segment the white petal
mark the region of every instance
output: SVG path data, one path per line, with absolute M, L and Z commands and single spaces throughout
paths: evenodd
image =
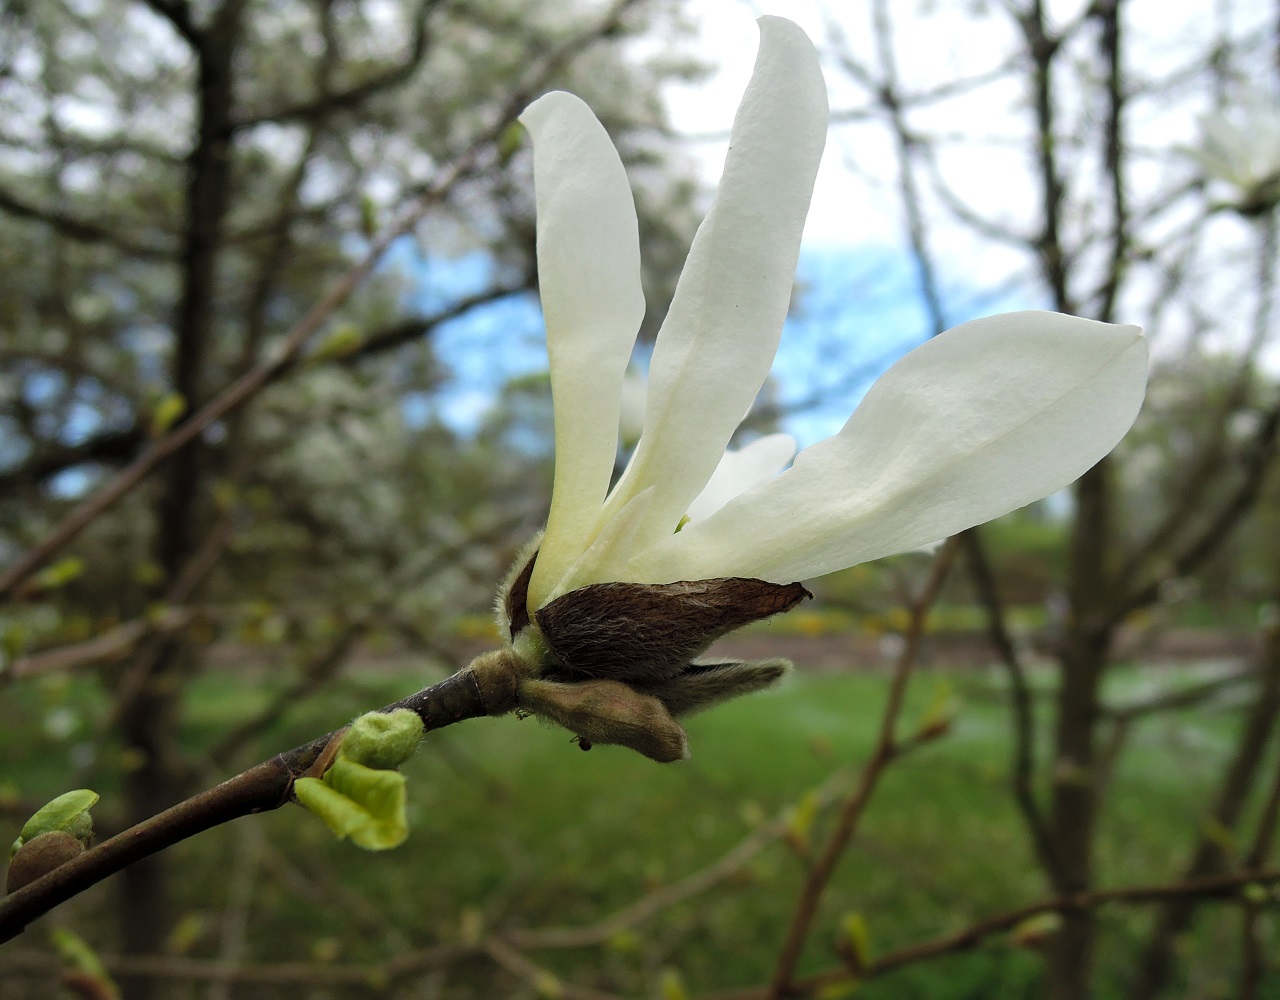
M 643 429 L 647 390 L 647 379 L 643 373 L 629 368 L 624 376 L 621 392 L 621 406 L 619 424 L 619 434 L 624 447 L 633 447 L 638 440 Z
M 1147 345 L 1136 327 L 1117 327 L 1053 313 L 1013 313 L 975 321 L 940 335 L 904 357 L 874 385 L 840 434 L 800 453 L 793 468 L 634 558 L 629 572 L 635 580 L 655 582 L 738 575 L 787 582 L 823 574 L 930 542 L 1006 513 L 1066 486 L 1109 452 L 1129 428 L 1143 399 L 1147 368 Z
M 641 287 L 638 227 L 634 203 L 623 165 L 607 133 L 584 102 L 570 94 L 555 91 L 532 103 L 520 119 L 533 137 L 539 285 L 546 327 L 555 415 L 555 467 L 553 495 L 546 531 L 530 587 L 531 601 L 551 590 L 564 571 L 584 550 L 608 488 L 616 455 L 621 383 L 645 308 Z
M 649 489 L 636 496 L 614 518 L 609 521 L 582 555 L 568 568 L 555 587 L 535 604 L 531 598 L 529 604 L 530 613 L 554 599 L 577 588 L 600 582 L 635 582 L 626 575 L 628 562 L 634 551 L 636 534 L 653 496 L 653 490 Z
M 737 451 L 726 451 L 707 485 L 689 506 L 687 515 L 691 522 L 705 519 L 736 497 L 776 476 L 791 462 L 796 452 L 796 441 L 788 434 L 773 434 L 756 439 Z
M 644 432 L 626 474 L 606 506 L 606 518 L 642 489 L 657 487 L 640 537 L 654 541 L 671 533 L 712 474 L 732 434 L 761 387 L 771 365 L 789 303 L 801 235 L 826 134 L 828 115 L 825 87 L 814 46 L 795 24 L 777 17 L 760 18 L 761 42 L 755 68 L 735 121 L 722 179 L 714 204 L 697 233 L 652 357 Z

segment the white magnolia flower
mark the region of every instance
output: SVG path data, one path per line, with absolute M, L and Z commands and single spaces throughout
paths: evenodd
M 1220 181 L 1235 189 L 1233 202 L 1242 212 L 1261 211 L 1273 206 L 1280 197 L 1280 107 L 1274 98 L 1255 93 L 1246 96 L 1231 114 L 1220 112 L 1201 117 L 1201 141 L 1198 146 L 1186 148 L 1184 152 L 1195 161 L 1208 179 Z
M 788 307 L 800 238 L 827 129 L 826 90 L 813 46 L 797 25 L 765 16 L 756 68 L 737 114 L 719 192 L 697 234 L 652 355 L 642 436 L 621 480 L 611 490 L 624 376 L 644 310 L 636 213 L 624 168 L 604 129 L 582 101 L 566 93 L 547 94 L 520 118 L 533 137 L 540 287 L 545 316 L 555 412 L 556 469 L 550 513 L 544 536 L 515 566 L 499 611 L 513 654 L 531 679 L 521 685 L 521 705 L 577 731 L 585 741 L 625 743 L 661 760 L 683 755 L 683 733 L 655 721 L 770 682 L 783 672 L 779 664 L 700 664 L 692 659 L 730 629 L 795 605 L 807 593 L 796 581 L 922 546 L 1046 496 L 1070 483 L 1111 450 L 1132 424 L 1143 397 L 1148 363 L 1141 331 L 1049 313 L 1020 312 L 965 323 L 909 353 L 874 385 L 839 434 L 802 452 L 785 472 L 794 444 L 783 436 L 765 438 L 726 456 L 725 446 L 768 375 Z M 645 721 L 621 732 L 613 723 L 638 717 L 633 695 L 645 698 Z

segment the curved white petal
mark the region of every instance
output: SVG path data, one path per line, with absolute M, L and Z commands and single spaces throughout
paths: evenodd
M 814 46 L 796 25 L 779 17 L 760 18 L 761 43 L 753 75 L 736 116 L 721 183 L 713 205 L 695 237 L 652 357 L 644 430 L 632 463 L 605 508 L 605 520 L 641 490 L 657 488 L 639 537 L 653 541 L 671 533 L 712 474 L 736 426 L 753 401 L 770 368 L 788 308 L 801 235 L 826 134 L 828 114 L 825 87 Z
M 629 568 L 633 580 L 656 582 L 738 575 L 787 582 L 823 574 L 930 542 L 1000 515 L 1066 486 L 1109 452 L 1131 426 L 1143 399 L 1147 369 L 1147 346 L 1137 327 L 1120 327 L 1049 313 L 1023 312 L 973 321 L 940 335 L 904 357 L 875 384 L 839 434 L 801 453 L 790 470 L 726 505 L 720 512 L 639 554 Z
M 608 522 L 583 554 L 569 567 L 553 590 L 535 604 L 532 597 L 529 602 L 530 614 L 559 596 L 581 587 L 598 582 L 635 582 L 626 575 L 628 562 L 634 551 L 636 534 L 652 499 L 653 490 L 649 489 L 639 494 L 625 505 L 618 515 Z
M 704 520 L 737 496 L 777 476 L 794 458 L 796 451 L 796 441 L 789 434 L 772 434 L 758 438 L 737 451 L 726 451 L 706 486 L 688 507 L 687 516 L 692 522 Z
M 621 403 L 619 423 L 619 434 L 624 447 L 633 447 L 637 442 L 643 429 L 647 390 L 647 379 L 644 373 L 629 368 L 624 375 L 621 391 Z
M 621 384 L 645 307 L 641 286 L 638 226 L 633 199 L 623 165 L 607 133 L 584 102 L 569 93 L 552 92 L 530 105 L 520 119 L 533 139 L 539 285 L 546 327 L 555 415 L 555 467 L 553 495 L 546 531 L 530 587 L 531 601 L 549 592 L 565 570 L 584 551 L 608 488 L 616 454 Z

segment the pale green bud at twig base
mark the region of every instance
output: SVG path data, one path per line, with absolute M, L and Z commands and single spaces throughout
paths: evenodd
M 40 808 L 28 819 L 11 847 L 11 857 L 17 853 L 24 843 L 46 833 L 65 832 L 87 845 L 93 836 L 92 819 L 89 811 L 99 800 L 99 794 L 89 789 L 75 789 L 61 794 Z
M 99 800 L 99 794 L 88 789 L 78 789 L 61 794 L 42 807 L 28 819 L 11 847 L 11 860 L 6 881 L 6 892 L 13 892 L 59 867 L 85 851 L 93 836 L 92 818 L 89 811 Z
M 424 731 L 423 723 L 417 714 L 407 709 L 398 709 L 392 712 L 370 712 L 356 719 L 343 738 L 339 754 L 368 767 L 378 769 L 395 769 L 407 760 L 417 748 Z

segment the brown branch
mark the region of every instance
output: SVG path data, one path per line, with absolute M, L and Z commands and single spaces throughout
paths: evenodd
M 355 108 L 373 96 L 407 81 L 423 62 L 429 47 L 428 19 L 431 13 L 441 0 L 421 0 L 414 19 L 414 30 L 408 52 L 402 62 L 344 90 L 331 92 L 323 90 L 317 97 L 288 106 L 242 117 L 233 124 L 233 129 L 239 131 L 261 124 L 303 120 L 309 121 L 326 117 L 336 112 Z
M 1253 386 L 1258 356 L 1271 333 L 1270 302 L 1277 234 L 1275 221 L 1273 217 L 1262 224 L 1258 284 L 1258 303 L 1249 340 L 1234 376 L 1220 404 L 1215 406 L 1211 421 L 1211 437 L 1192 462 L 1176 493 L 1176 500 L 1158 525 L 1127 559 L 1118 577 L 1124 588 L 1132 587 L 1143 567 L 1161 558 L 1200 510 L 1206 493 L 1217 482 L 1218 474 L 1232 457 L 1228 448 L 1230 416 L 1243 410 Z M 1250 475 L 1265 473 L 1265 465 L 1260 471 L 1253 468 L 1259 438 L 1255 438 L 1253 449 L 1245 454 L 1245 463 Z
M 1235 489 L 1209 519 L 1200 532 L 1169 558 L 1167 571 L 1132 589 L 1115 602 L 1107 621 L 1108 627 L 1117 625 L 1131 613 L 1158 600 L 1164 580 L 1186 575 L 1198 568 L 1226 539 L 1259 499 L 1267 476 L 1276 458 L 1277 438 L 1280 431 L 1280 399 L 1266 412 L 1246 452 L 1242 457 L 1243 474 Z
M 364 257 L 333 284 L 328 292 L 292 327 L 278 351 L 241 376 L 166 436 L 146 449 L 138 458 L 70 512 L 47 537 L 23 555 L 0 576 L 0 597 L 4 596 L 89 525 L 99 515 L 119 501 L 163 461 L 191 444 L 205 429 L 247 401 L 278 376 L 295 360 L 306 343 L 367 277 L 395 241 L 411 230 L 456 183 L 489 167 L 495 143 L 528 98 L 527 91 L 559 67 L 571 54 L 615 30 L 623 15 L 637 0 L 616 0 L 600 20 L 544 56 L 526 88 L 519 88 L 489 126 L 447 167 L 417 195 L 415 203 L 374 242 Z
M 25 483 L 40 484 L 68 469 L 80 465 L 100 462 L 108 464 L 131 459 L 147 439 L 142 426 L 135 425 L 124 429 L 102 431 L 75 445 L 52 443 L 40 447 L 24 462 L 0 473 L 0 494 L 10 493 Z
M 471 310 L 532 289 L 535 285 L 531 274 L 516 280 L 464 297 L 435 313 L 428 316 L 408 319 L 372 332 L 349 354 L 343 356 L 342 361 L 347 362 L 375 355 L 393 349 L 422 336 L 442 324 L 463 315 Z
M 211 828 L 252 813 L 275 810 L 290 800 L 295 780 L 316 764 L 338 730 L 282 753 L 176 805 L 95 846 L 0 901 L 0 943 L 17 935 L 33 920 L 105 878 L 142 859 Z M 497 690 L 490 684 L 483 691 L 474 671 L 470 667 L 380 710 L 387 713 L 402 708 L 416 712 L 427 733 L 465 719 L 508 712 L 514 707 L 514 691 Z
M 173 260 L 173 251 L 160 246 L 135 242 L 121 235 L 121 227 L 109 226 L 76 217 L 66 212 L 39 206 L 23 200 L 11 192 L 0 190 L 0 209 L 15 217 L 46 225 L 65 237 L 80 243 L 110 246 L 136 258 L 167 263 Z
M 378 239 L 362 260 L 341 277 L 290 331 L 278 353 L 262 360 L 169 434 L 146 448 L 133 462 L 70 512 L 51 534 L 0 575 L 0 597 L 9 592 L 102 513 L 128 493 L 160 463 L 190 444 L 208 427 L 251 398 L 278 375 L 337 308 L 341 306 L 373 268 L 392 243 L 411 228 L 452 184 L 475 168 L 475 150 L 454 164 L 404 217 Z
M 960 534 L 960 538 L 965 550 L 975 593 L 987 616 L 988 632 L 1009 680 L 1013 727 L 1013 762 L 1011 777 L 1014 797 L 1031 837 L 1038 861 L 1049 876 L 1051 885 L 1058 884 L 1059 874 L 1049 829 L 1034 789 L 1035 765 L 1035 722 L 1031 695 L 1022 662 L 1006 627 L 1003 607 L 982 541 L 980 528 L 974 527 Z
M 189 43 L 193 49 L 200 49 L 204 42 L 203 34 L 193 21 L 188 0 L 144 0 L 145 5 L 169 22 L 181 37 Z
M 883 772 L 900 754 L 902 747 L 896 739 L 896 729 L 929 611 L 935 601 L 952 563 L 958 544 L 954 537 L 945 543 L 935 559 L 930 575 L 911 611 L 911 619 L 904 646 L 893 677 L 872 756 L 864 765 L 855 788 L 844 803 L 835 828 L 809 874 L 799 897 L 777 960 L 766 995 L 772 1000 L 777 1000 L 790 994 L 792 980 L 821 898 L 854 833 Z
M 1214 832 L 1235 830 L 1255 787 L 1267 746 L 1273 741 L 1280 709 L 1280 629 L 1272 629 L 1255 667 L 1259 690 L 1244 722 L 1238 744 L 1226 766 L 1205 831 L 1194 845 L 1184 868 L 1184 881 L 1214 874 L 1226 866 L 1227 857 L 1221 838 Z M 1190 924 L 1195 910 L 1195 899 L 1171 900 L 1161 911 L 1140 956 L 1132 992 L 1133 1000 L 1148 1000 L 1161 994 L 1171 971 L 1174 941 Z
M 533 962 L 509 944 L 494 937 L 484 942 L 482 946 L 485 953 L 497 964 L 511 974 L 537 988 L 540 995 L 552 994 L 570 1000 L 621 1000 L 617 995 L 589 989 L 566 982 Z
M 554 927 L 505 931 L 503 937 L 520 947 L 529 949 L 581 947 L 605 943 L 619 933 L 653 918 L 664 910 L 693 898 L 737 874 L 765 847 L 786 835 L 791 826 L 790 816 L 785 814 L 755 830 L 713 863 L 677 882 L 658 888 L 612 914 L 585 927 Z M 829 805 L 847 782 L 847 775 L 837 771 L 815 792 L 819 808 Z
M 929 940 L 890 951 L 864 966 L 856 977 L 844 966 L 836 967 L 793 982 L 783 995 L 789 998 L 810 997 L 838 984 L 872 979 L 904 967 L 973 948 L 983 943 L 985 939 L 1010 930 L 1026 920 L 1046 913 L 1094 910 L 1102 906 L 1116 904 L 1154 904 L 1187 897 L 1232 899 L 1248 886 L 1280 884 L 1280 868 L 1238 872 L 1172 883 L 1120 887 L 1058 896 L 977 921 L 964 929 Z M 708 995 L 707 1000 L 770 1000 L 775 994 L 770 986 L 759 986 L 718 992 Z
M 1106 64 L 1106 106 L 1104 168 L 1110 186 L 1111 206 L 1111 229 L 1109 235 L 1109 259 L 1104 282 L 1095 318 L 1109 322 L 1113 320 L 1117 298 L 1126 272 L 1130 245 L 1128 198 L 1123 168 L 1125 155 L 1123 119 L 1126 105 L 1126 94 L 1122 74 L 1121 19 L 1119 15 L 1119 0 L 1096 0 L 1089 12 L 1101 21 L 1102 39 L 1102 54 Z
M 133 648 L 146 636 L 152 634 L 166 634 L 182 628 L 193 619 L 190 609 L 168 608 L 157 617 L 143 617 L 120 624 L 89 640 L 61 646 L 15 659 L 0 676 L 3 681 L 15 680 L 50 672 L 72 669 L 102 660 L 118 658 Z

